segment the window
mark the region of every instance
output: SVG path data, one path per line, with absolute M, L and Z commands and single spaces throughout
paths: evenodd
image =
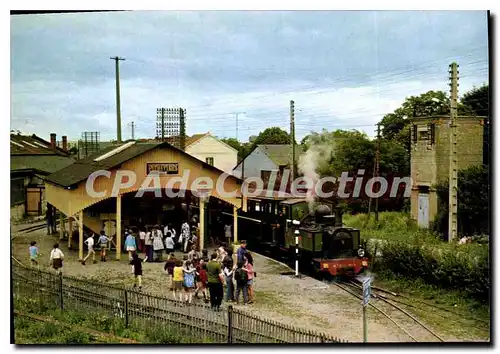
M 428 140 L 428 131 L 419 131 L 419 135 L 418 139 L 419 141 L 424 140 Z
M 428 130 L 430 133 L 430 144 L 435 144 L 435 123 L 430 123 L 428 126 Z
M 206 163 L 212 166 L 214 166 L 214 158 L 212 157 L 207 157 L 206 159 Z
M 270 178 L 271 172 L 271 171 L 262 170 L 261 173 L 261 178 L 264 182 L 268 182 Z

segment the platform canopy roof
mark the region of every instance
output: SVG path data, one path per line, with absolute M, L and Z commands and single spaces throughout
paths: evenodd
M 166 142 L 158 142 L 138 143 L 136 142 L 119 152 L 99 161 L 94 161 L 98 158 L 126 144 L 118 144 L 110 146 L 72 164 L 48 176 L 45 181 L 64 187 L 68 187 L 73 186 L 87 179 L 93 172 L 101 170 L 107 170 L 115 168 L 128 161 L 149 151 L 159 147 L 167 147 L 181 152 L 184 156 L 202 163 L 203 168 L 209 169 L 220 174 L 224 172 L 205 162 L 197 159 L 172 145 Z M 236 179 L 241 182 L 239 178 L 232 176 Z

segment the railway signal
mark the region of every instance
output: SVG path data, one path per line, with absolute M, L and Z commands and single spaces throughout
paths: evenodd
M 362 277 L 358 277 L 357 279 L 362 282 L 363 300 L 363 340 L 366 344 L 367 340 L 367 326 L 366 309 L 369 303 L 369 302 L 371 295 L 371 287 L 372 279 L 373 278 L 364 276 Z

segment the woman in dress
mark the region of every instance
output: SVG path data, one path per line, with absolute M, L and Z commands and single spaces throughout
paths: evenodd
M 154 261 L 162 261 L 162 257 L 161 257 L 164 247 L 164 246 L 162 238 L 162 233 L 160 229 L 156 226 L 153 231 L 152 236 L 153 234 L 153 245 L 154 257 Z
M 193 265 L 191 261 L 187 260 L 185 264 L 183 271 L 184 277 L 184 282 L 185 302 L 187 302 L 192 303 L 192 299 L 194 288 L 195 290 L 195 281 L 196 269 Z
M 182 225 L 181 230 L 180 238 L 179 238 L 183 252 L 186 253 L 188 252 L 188 244 L 191 236 L 190 233 L 190 229 L 189 224 L 186 220 Z
M 130 262 L 133 258 L 133 253 L 136 252 L 137 247 L 136 246 L 136 240 L 134 236 L 132 234 L 127 231 L 126 233 L 125 244 L 125 248 L 126 250 L 129 254 L 129 260 Z

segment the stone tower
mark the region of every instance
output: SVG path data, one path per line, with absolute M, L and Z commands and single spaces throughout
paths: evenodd
M 412 119 L 411 134 L 411 175 L 412 181 L 411 206 L 411 214 L 413 219 L 418 222 L 419 226 L 425 228 L 429 227 L 429 223 L 434 221 L 437 211 L 438 203 L 436 191 L 434 187 L 438 182 L 447 181 L 449 177 L 450 141 L 449 116 L 436 116 L 432 117 L 418 117 Z M 457 120 L 457 137 L 458 171 L 473 165 L 480 165 L 483 161 L 483 131 L 484 117 L 459 116 Z

